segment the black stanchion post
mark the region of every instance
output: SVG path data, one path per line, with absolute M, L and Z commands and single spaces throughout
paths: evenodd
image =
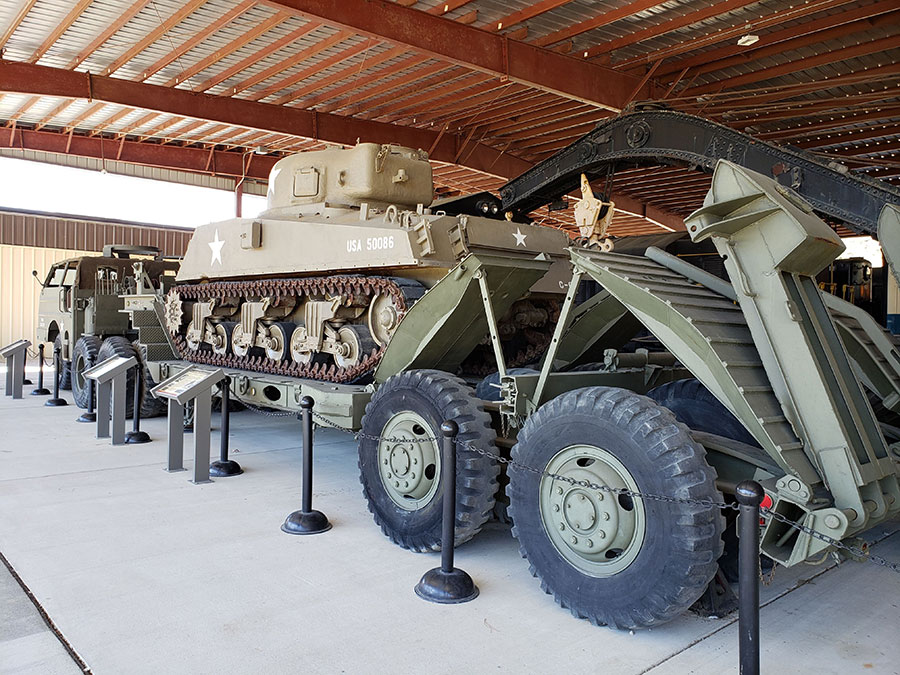
M 225 477 L 239 475 L 243 473 L 241 466 L 235 461 L 229 459 L 230 412 L 230 388 L 231 378 L 227 375 L 220 385 L 221 395 L 221 414 L 220 433 L 221 437 L 220 448 L 220 459 L 210 464 L 210 475 L 216 477 Z
M 27 350 L 23 356 L 24 364 L 23 362 L 22 384 L 25 385 L 32 385 L 33 383 L 26 375 L 25 370 L 25 366 L 27 366 Z
M 38 358 L 39 362 L 38 381 L 38 387 L 31 392 L 31 395 L 49 395 L 50 391 L 44 387 L 43 376 L 44 354 L 44 344 L 40 343 L 38 346 L 38 351 L 39 355 Z
M 739 635 L 740 675 L 758 675 L 760 671 L 759 622 L 759 584 L 758 577 L 759 555 L 759 520 L 760 506 L 765 494 L 761 485 L 755 481 L 747 480 L 738 484 L 736 488 L 736 497 L 740 507 L 738 527 L 739 527 Z
M 301 398 L 302 442 L 303 442 L 302 463 L 301 509 L 290 514 L 286 519 L 281 528 L 284 532 L 291 534 L 316 534 L 330 530 L 332 526 L 323 512 L 312 509 L 313 451 L 313 430 L 312 411 L 314 403 L 313 399 L 307 395 Z
M 442 537 L 441 547 L 442 553 L 441 566 L 425 573 L 415 588 L 416 594 L 428 601 L 445 604 L 454 604 L 470 601 L 477 597 L 480 592 L 471 577 L 464 571 L 454 567 L 455 522 L 456 506 L 456 438 L 458 432 L 458 424 L 451 420 L 443 423 L 441 427 L 443 437 L 441 473 L 444 484 L 443 494 Z
M 145 432 L 140 430 L 141 412 L 141 401 L 143 385 L 143 366 L 139 360 L 134 366 L 133 411 L 133 429 L 125 434 L 125 444 L 138 444 L 150 442 L 152 438 Z
M 87 423 L 91 423 L 96 422 L 97 417 L 94 411 L 94 380 L 89 378 L 85 378 L 86 382 L 88 402 L 87 403 L 87 410 L 76 419 L 76 422 Z
M 61 351 L 59 347 L 55 345 L 54 348 L 54 363 L 55 369 L 54 376 L 53 397 L 45 402 L 45 406 L 55 407 L 67 405 L 67 401 L 59 396 L 59 382 L 62 365 Z

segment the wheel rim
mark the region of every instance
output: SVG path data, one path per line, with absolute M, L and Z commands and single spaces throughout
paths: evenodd
M 611 453 L 591 445 L 573 445 L 558 452 L 547 465 L 547 474 L 553 474 L 582 483 L 578 485 L 545 475 L 540 482 L 540 510 L 544 528 L 555 548 L 565 560 L 584 573 L 594 577 L 607 577 L 621 572 L 634 561 L 642 547 L 646 528 L 646 516 L 642 500 L 584 487 L 583 482 L 618 489 L 626 489 L 637 492 L 638 488 L 628 469 Z
M 367 325 L 373 338 L 378 346 L 384 346 L 389 341 L 399 322 L 399 311 L 391 294 L 381 293 L 375 297 L 369 307 L 367 318 Z
M 232 350 L 235 355 L 239 357 L 244 357 L 248 354 L 250 347 L 249 345 L 245 346 L 241 346 L 239 342 L 244 333 L 244 332 L 240 324 L 236 324 L 232 333 Z
M 277 324 L 274 324 L 269 327 L 269 338 L 270 342 L 265 351 L 268 358 L 274 360 L 279 361 L 284 359 L 287 353 L 286 346 L 288 340 L 281 326 Z
M 337 336 L 340 343 L 340 348 L 346 353 L 335 353 L 334 358 L 337 365 L 342 368 L 352 367 L 360 362 L 362 350 L 359 335 L 351 328 L 346 326 L 339 329 Z
M 84 354 L 78 353 L 73 363 L 73 388 L 78 392 L 85 390 L 86 384 L 85 379 L 83 374 L 84 370 L 90 367 L 83 355 Z
M 223 324 L 220 323 L 215 325 L 214 330 L 217 340 L 217 344 L 212 345 L 212 351 L 218 355 L 226 355 L 229 349 L 229 345 L 228 334 L 226 328 Z
M 380 476 L 386 493 L 395 504 L 404 510 L 415 511 L 427 505 L 436 494 L 440 477 L 440 453 L 437 440 L 427 440 L 435 437 L 426 421 L 419 415 L 411 411 L 403 411 L 392 416 L 385 425 L 378 448 L 378 463 Z M 411 439 L 397 443 L 387 439 Z
M 290 342 L 290 350 L 291 358 L 296 362 L 303 364 L 307 364 L 312 360 L 313 352 L 302 348 L 303 343 L 307 337 L 307 331 L 305 326 L 299 326 L 293 331 Z

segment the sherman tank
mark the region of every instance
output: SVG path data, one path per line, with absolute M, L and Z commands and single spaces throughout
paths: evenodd
M 487 197 L 477 205 L 481 216 L 460 213 L 433 201 L 432 170 L 425 151 L 363 142 L 356 146 L 301 153 L 281 159 L 271 170 L 266 210 L 256 218 L 227 220 L 198 227 L 189 245 L 176 280 L 165 301 L 165 323 L 181 358 L 189 361 L 334 382 L 355 382 L 371 374 L 404 315 L 432 286 L 471 253 L 508 254 L 554 260 L 549 273 L 511 305 L 499 322 L 500 337 L 510 367 L 538 360 L 547 345 L 568 275 L 567 236 L 561 231 L 497 218 L 498 202 Z M 480 376 L 494 369 L 490 339 L 487 335 L 461 365 L 460 372 Z

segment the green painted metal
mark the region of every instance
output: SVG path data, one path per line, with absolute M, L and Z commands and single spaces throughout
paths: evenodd
M 878 221 L 878 238 L 886 261 L 896 281 L 900 285 L 900 205 L 886 204 L 882 209 Z
M 573 309 L 569 325 L 561 337 L 556 353 L 554 367 L 577 365 L 602 360 L 605 349 L 617 349 L 629 341 L 640 329 L 640 324 L 628 310 L 608 291 L 602 290 Z
M 386 349 L 375 374 L 375 380 L 380 383 L 392 376 L 409 369 L 430 368 L 455 373 L 460 364 L 489 332 L 479 279 L 480 274 L 490 293 L 490 302 L 496 316 L 503 316 L 513 303 L 527 295 L 530 289 L 550 268 L 552 260 L 528 255 L 517 256 L 513 254 L 493 255 L 481 253 L 469 255 L 453 268 L 418 300 L 403 318 Z
M 416 511 L 427 505 L 434 497 L 439 486 L 441 454 L 437 439 L 438 435 L 430 426 L 424 418 L 414 411 L 402 411 L 392 416 L 385 424 L 378 447 L 378 460 L 379 472 L 385 492 L 396 505 L 405 510 Z
M 710 238 L 722 256 L 769 380 L 786 416 L 804 443 L 805 450 L 834 499 L 834 505 L 847 516 L 851 534 L 900 510 L 900 487 L 897 480 L 898 467 L 888 454 L 888 448 L 813 277 L 845 250 L 841 241 L 828 226 L 812 213 L 812 207 L 776 181 L 720 160 L 703 207 L 685 221 L 694 242 Z
M 545 475 L 540 482 L 540 511 L 545 530 L 558 553 L 574 566 L 586 574 L 599 578 L 613 576 L 629 566 L 641 550 L 646 529 L 646 517 L 642 499 L 633 500 L 630 509 L 623 508 L 613 495 Z M 552 458 L 547 466 L 547 473 L 582 482 L 638 492 L 639 488 L 628 469 L 613 455 L 602 448 L 591 445 L 575 445 L 563 449 Z M 612 550 L 622 551 L 612 558 L 606 556 Z

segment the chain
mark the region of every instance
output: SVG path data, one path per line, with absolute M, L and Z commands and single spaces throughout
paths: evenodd
M 293 411 L 278 412 L 264 409 L 242 401 L 244 406 L 251 411 L 257 414 L 269 417 L 282 417 L 297 416 Z
M 467 450 L 504 465 L 540 476 L 567 483 L 573 486 L 615 495 L 673 504 L 696 505 L 727 510 L 740 511 L 740 505 L 735 502 L 720 502 L 714 500 L 683 498 L 647 493 L 603 485 L 542 470 L 476 446 L 469 442 L 457 440 L 457 447 Z M 863 549 L 845 544 L 838 540 L 816 531 L 768 508 L 760 507 L 760 514 L 764 517 L 770 517 L 797 530 L 847 553 L 856 558 L 867 560 L 900 574 L 900 564 L 891 562 L 879 556 L 870 553 L 867 546 Z M 313 418 L 317 424 L 353 434 L 355 439 L 364 439 L 378 442 L 399 443 L 412 443 L 435 442 L 441 440 L 435 437 L 407 438 L 390 438 L 370 435 L 340 426 L 327 418 L 313 411 Z M 774 576 L 775 568 L 767 576 L 759 570 L 760 578 L 766 586 L 770 584 Z

